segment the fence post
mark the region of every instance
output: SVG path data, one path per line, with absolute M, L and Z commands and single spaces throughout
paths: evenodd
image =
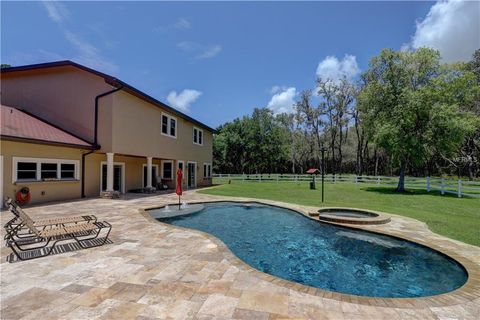
M 460 180 L 458 180 L 458 187 L 457 194 L 458 198 L 461 198 L 462 196 L 462 181 Z
M 380 185 L 380 178 L 381 177 L 377 176 L 377 185 Z
M 276 179 L 277 183 L 279 180 L 279 174 L 277 174 Z
M 337 183 L 337 174 L 334 174 L 334 183 Z
M 359 176 L 355 175 L 355 184 L 358 184 L 358 177 Z
M 431 190 L 431 183 L 430 176 L 428 176 L 427 178 L 427 182 L 426 189 L 427 187 L 427 192 L 430 192 Z
M 262 182 L 262 174 L 260 174 L 259 177 L 259 182 Z
M 246 181 L 245 180 L 245 176 L 243 172 L 242 174 L 242 182 Z
M 445 189 L 444 178 L 441 178 L 441 187 L 440 185 L 441 189 L 441 195 L 444 195 L 445 194 L 445 190 L 443 189 Z

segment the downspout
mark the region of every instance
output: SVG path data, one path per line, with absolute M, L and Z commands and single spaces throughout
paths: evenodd
M 85 160 L 86 156 L 87 156 L 95 152 L 95 150 L 99 150 L 101 146 L 99 145 L 98 144 L 98 119 L 99 99 L 101 98 L 114 93 L 122 89 L 124 85 L 120 85 L 120 86 L 116 88 L 103 93 L 96 96 L 95 99 L 95 109 L 94 132 L 94 138 L 93 147 L 94 149 L 86 153 L 82 154 L 82 173 L 81 188 L 82 192 L 81 197 L 84 198 L 86 197 L 85 192 L 85 165 L 86 167 Z
M 91 151 L 82 154 L 82 170 L 81 187 L 81 198 L 85 198 L 86 197 L 85 192 L 85 158 L 90 154 L 94 153 L 95 150 L 91 150 Z

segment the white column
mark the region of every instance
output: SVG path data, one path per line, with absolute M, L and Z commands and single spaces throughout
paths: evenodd
M 147 175 L 146 188 L 152 188 L 152 157 L 147 157 Z
M 113 192 L 114 178 L 114 153 L 106 153 L 107 157 L 107 184 L 106 191 L 109 192 Z

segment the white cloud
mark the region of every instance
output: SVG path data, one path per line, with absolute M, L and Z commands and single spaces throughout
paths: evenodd
M 119 68 L 116 64 L 102 56 L 99 49 L 93 45 L 76 34 L 71 32 L 67 30 L 64 30 L 64 35 L 68 42 L 70 42 L 78 53 L 74 60 L 89 67 L 108 73 L 112 74 L 116 74 Z
M 190 21 L 186 18 L 180 17 L 182 18 L 178 18 L 173 24 L 159 26 L 155 28 L 154 27 L 154 31 L 158 31 L 165 32 L 171 30 L 171 29 L 184 30 L 190 29 L 192 25 Z
M 206 46 L 195 42 L 189 41 L 184 41 L 177 43 L 177 47 L 181 49 L 186 52 L 193 53 L 195 59 L 207 59 L 212 58 L 219 54 L 222 50 L 222 45 L 212 45 Z
M 47 12 L 50 19 L 55 22 L 60 23 L 66 20 L 69 16 L 69 12 L 65 5 L 60 2 L 56 1 L 42 1 L 42 3 Z
M 168 103 L 172 105 L 174 107 L 184 112 L 188 112 L 190 109 L 190 105 L 198 99 L 202 94 L 202 92 L 196 90 L 188 89 L 184 89 L 182 92 L 178 93 L 176 91 L 172 91 L 168 94 L 167 99 Z
M 476 49 L 480 48 L 480 2 L 476 1 L 448 0 L 446 1 L 439 1 L 433 5 L 425 18 L 421 21 L 416 23 L 416 31 L 411 41 L 410 46 L 415 49 L 421 47 L 431 47 L 439 50 L 445 62 L 450 62 L 462 60 L 469 60 Z
M 202 53 L 197 56 L 196 55 L 196 59 L 207 59 L 215 57 L 218 53 L 219 54 L 222 49 L 223 48 L 219 45 L 212 45 L 214 46 L 210 46 L 204 49 L 203 53 Z
M 283 90 L 287 90 L 287 87 L 285 86 L 280 86 L 276 85 L 272 87 L 268 92 L 272 95 L 273 95 Z
M 177 43 L 177 47 L 183 50 L 184 51 L 191 51 L 195 48 L 197 44 L 193 42 L 187 41 L 184 41 Z
M 3 62 L 14 66 L 18 66 L 31 64 L 42 63 L 46 61 L 54 61 L 65 60 L 66 58 L 59 54 L 42 49 L 37 49 L 33 53 L 19 52 L 14 52 L 5 58 Z
M 291 113 L 294 111 L 293 107 L 295 103 L 295 99 L 297 92 L 295 87 L 291 87 L 287 88 L 278 86 L 273 86 L 271 92 L 274 93 L 267 106 L 271 110 L 276 114 L 285 113 Z
M 111 74 L 116 74 L 119 68 L 115 63 L 103 57 L 100 50 L 77 34 L 70 31 L 61 24 L 71 15 L 65 5 L 60 2 L 54 1 L 41 1 L 47 11 L 48 15 L 52 21 L 58 23 L 63 33 L 65 38 L 73 47 L 78 52 L 76 56 L 72 58 L 68 57 L 69 58 L 87 66 Z
M 328 56 L 323 60 L 319 64 L 316 72 L 317 76 L 325 80 L 330 80 L 336 82 L 345 77 L 350 80 L 359 74 L 360 70 L 357 63 L 355 56 L 346 54 L 342 60 L 340 60 L 334 56 Z
M 174 23 L 173 27 L 177 29 L 190 29 L 191 27 L 191 23 L 188 19 L 184 18 L 180 18 Z

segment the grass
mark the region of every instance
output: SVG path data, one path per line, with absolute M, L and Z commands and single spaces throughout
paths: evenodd
M 457 198 L 453 196 L 442 196 L 436 192 L 428 193 L 422 190 L 412 190 L 402 194 L 395 193 L 393 188 L 358 185 L 350 183 L 325 184 L 325 202 L 321 204 L 321 189 L 310 190 L 307 182 L 248 182 L 234 181 L 230 184 L 222 184 L 217 187 L 198 191 L 201 193 L 226 196 L 266 199 L 317 207 L 328 206 L 338 206 L 362 208 L 392 213 L 416 219 L 425 222 L 433 232 L 473 245 L 480 246 L 480 199 L 466 198 Z M 219 180 L 213 183 L 224 182 Z

